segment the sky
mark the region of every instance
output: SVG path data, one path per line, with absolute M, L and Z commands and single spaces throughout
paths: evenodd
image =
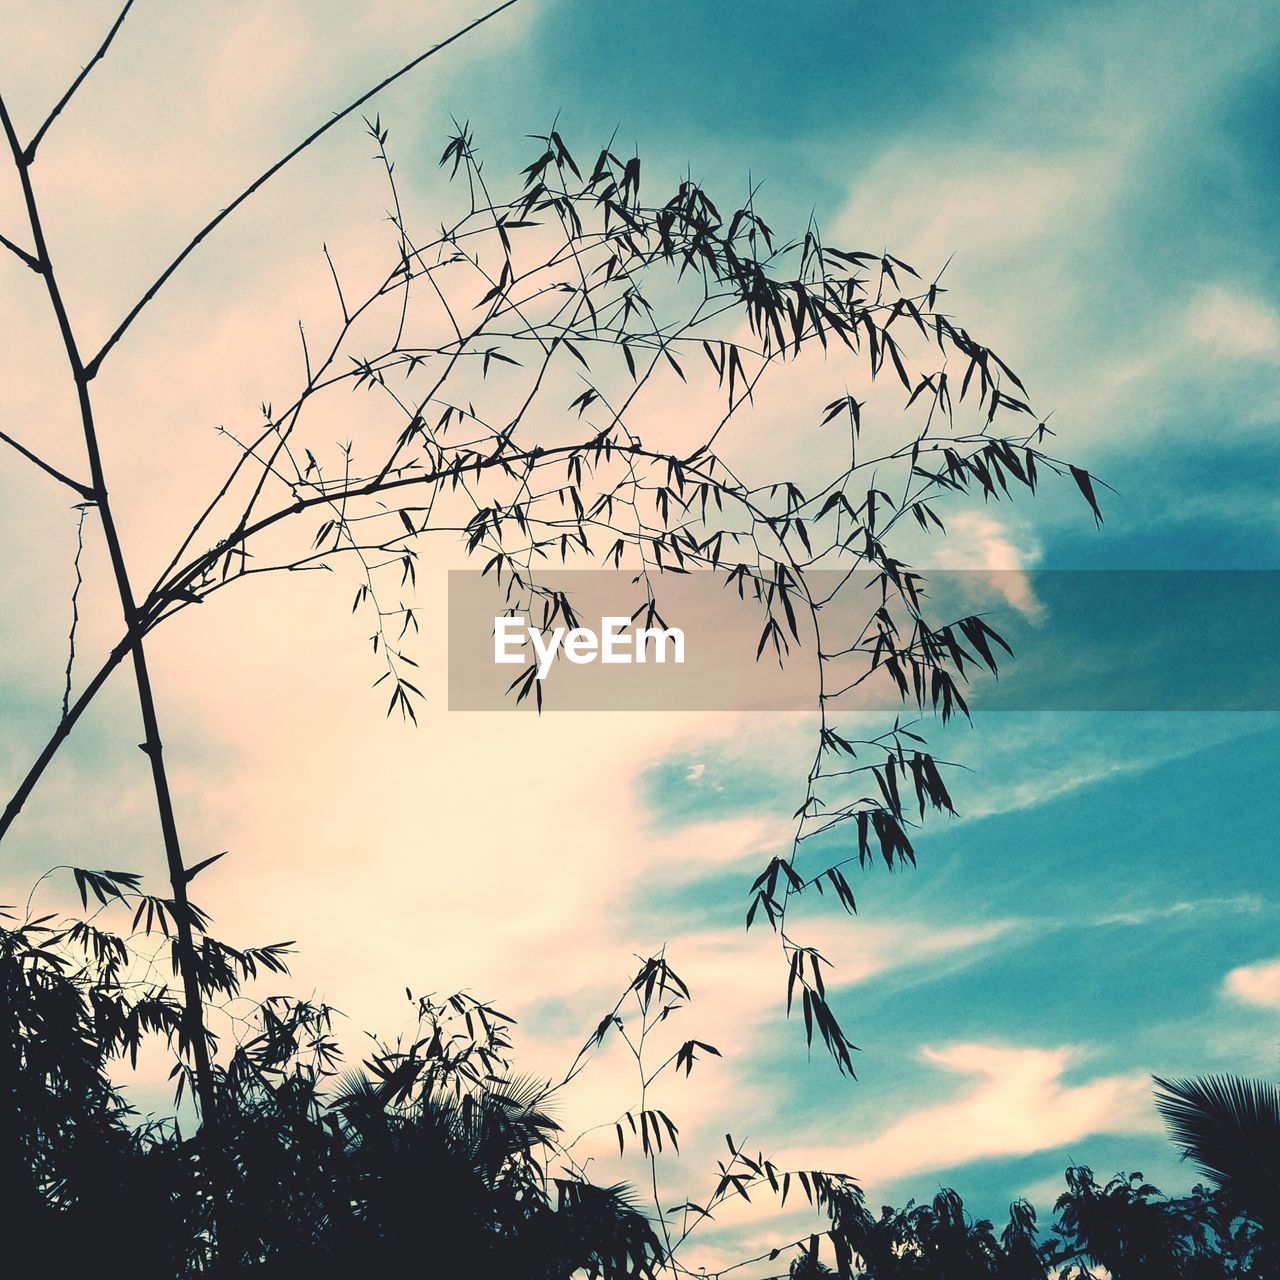
M 1160 1134 L 1149 1077 L 1225 1071 L 1274 1075 L 1280 1050 L 1280 950 L 1274 861 L 1280 721 L 1274 711 L 999 711 L 937 733 L 947 753 L 970 767 L 953 786 L 959 816 L 924 827 L 916 870 L 860 880 L 856 920 L 816 912 L 809 925 L 833 961 L 837 1005 L 859 1047 L 856 1082 L 841 1078 L 782 1016 L 784 974 L 771 937 L 742 929 L 747 885 L 784 835 L 808 765 L 813 723 L 803 715 L 672 713 L 472 714 L 446 711 L 442 616 L 421 642 L 428 703 L 416 730 L 384 718 L 346 586 L 292 580 L 189 610 L 151 646 L 187 856 L 231 852 L 201 883 L 201 900 L 228 941 L 297 940 L 293 989 L 321 994 L 347 1015 L 354 1053 L 366 1028 L 393 1031 L 404 1019 L 403 991 L 470 989 L 518 1015 L 521 1064 L 549 1075 L 562 1070 L 636 964 L 660 945 L 695 993 L 680 1030 L 722 1049 L 663 1097 L 685 1140 L 669 1169 L 672 1203 L 705 1187 L 725 1130 L 795 1165 L 847 1169 L 879 1204 L 955 1186 L 976 1209 L 995 1215 L 1017 1194 L 1048 1210 L 1065 1164 L 1141 1171 L 1175 1191 L 1194 1181 Z M 947 274 L 953 309 L 1016 366 L 1073 456 L 1110 485 L 1100 529 L 1070 492 L 970 511 L 927 565 L 1017 571 L 1046 609 L 1036 626 L 1052 635 L 1055 569 L 1276 570 L 1280 336 L 1276 253 L 1280 21 L 1267 3 L 919 4 L 526 0 L 378 100 L 406 191 L 428 214 L 441 189 L 435 162 L 454 118 L 469 121 L 492 174 L 514 175 L 551 122 L 586 153 L 613 137 L 659 183 L 692 173 L 735 195 L 754 182 L 773 226 L 796 227 L 814 212 L 829 234 Z M 480 6 L 301 3 L 166 6 L 139 0 L 110 54 L 45 141 L 36 176 L 74 317 L 101 338 L 202 221 L 339 104 Z M 124 538 L 140 579 L 162 562 L 183 515 L 228 454 L 213 428 L 246 424 L 298 380 L 297 317 L 319 326 L 330 305 L 322 243 L 358 278 L 385 248 L 384 195 L 359 124 L 341 125 L 220 229 L 128 336 L 98 385 L 100 421 Z M 0 589 L 0 780 L 7 791 L 58 716 L 76 523 L 62 493 L 12 453 L 0 455 L 0 531 L 9 550 Z M 16 902 L 52 862 L 163 871 L 126 672 L 82 724 L 6 842 L 0 901 Z M 11 257 L 0 264 L 0 419 L 72 473 L 84 469 L 46 303 L 33 276 Z M 111 4 L 6 1 L 0 91 L 29 133 L 115 17 Z M 1232 671 L 1257 662 L 1249 617 L 1168 639 L 1159 602 L 1106 619 L 1114 648 Z M 606 1051 L 561 1102 L 567 1127 L 609 1124 L 629 1103 L 625 1064 Z M 803 1220 L 762 1211 L 728 1214 L 690 1257 L 709 1268 Z M 118 621 L 90 530 L 80 640 L 86 652 L 112 644 Z M 0 231 L 21 240 L 17 189 L 0 179 Z M 423 571 L 424 612 L 442 611 L 445 558 Z M 164 1097 L 146 1062 L 129 1088 L 157 1108 Z M 612 1170 L 606 1131 L 595 1167 Z

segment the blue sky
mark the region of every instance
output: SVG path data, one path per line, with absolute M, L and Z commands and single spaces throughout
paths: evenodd
M 1054 736 L 1063 731 L 1092 741 L 1099 761 L 1139 761 L 1137 767 L 1024 808 L 997 808 L 980 819 L 938 824 L 919 841 L 920 869 L 891 875 L 873 869 L 855 888 L 864 918 L 909 918 L 942 927 L 1002 922 L 1007 930 L 973 956 L 903 970 L 857 988 L 840 1004 L 862 1046 L 859 1087 L 842 1086 L 816 1061 L 813 1076 L 788 1075 L 793 1106 L 816 1123 L 832 1106 L 829 1090 L 847 1090 L 851 1119 L 887 1106 L 906 1108 L 946 1086 L 916 1056 L 921 1043 L 1088 1044 L 1093 1074 L 1149 1068 L 1171 1074 L 1272 1067 L 1274 1017 L 1223 999 L 1224 974 L 1275 951 L 1273 774 L 1280 737 L 1272 716 L 1123 716 L 1041 716 L 994 713 L 972 732 L 979 745 L 1012 732 L 1054 756 Z M 998 1198 L 1058 1172 L 1067 1158 L 1089 1162 L 1108 1174 L 1124 1164 L 1186 1182 L 1161 1138 L 1135 1135 L 1119 1143 L 1097 1133 L 1070 1145 L 976 1167 L 943 1167 L 921 1178 L 896 1180 L 887 1190 L 899 1196 L 924 1193 L 942 1181 Z M 710 758 L 696 782 L 687 781 L 688 761 L 670 761 L 649 780 L 658 819 L 680 824 L 720 807 L 736 811 L 779 804 L 775 778 L 756 776 Z M 710 918 L 740 906 L 740 877 L 711 877 L 680 895 L 686 910 L 704 910 Z M 1163 739 L 1171 755 L 1151 761 L 1150 744 Z M 658 895 L 662 912 L 674 907 L 670 896 Z M 699 805 L 689 793 L 713 794 Z
M 841 1079 L 780 1014 L 785 975 L 764 934 L 741 937 L 747 888 L 797 802 L 810 744 L 802 722 L 678 716 L 469 717 L 429 708 L 419 733 L 387 724 L 365 690 L 365 635 L 342 627 L 349 594 L 290 583 L 275 612 L 248 594 L 157 640 L 154 661 L 188 850 L 232 854 L 202 881 L 204 900 L 230 941 L 298 938 L 297 989 L 326 994 L 363 1030 L 399 1016 L 402 989 L 470 987 L 518 1011 L 527 1066 L 555 1071 L 641 949 L 665 943 L 696 991 L 689 1034 L 710 1025 L 728 1052 L 670 1101 L 690 1141 L 682 1171 L 714 1149 L 727 1125 L 799 1160 L 831 1160 L 863 1178 L 872 1197 L 900 1200 L 952 1184 L 985 1213 L 1026 1192 L 1044 1209 L 1068 1159 L 1188 1185 L 1149 1107 L 1148 1074 L 1278 1070 L 1280 972 L 1275 860 L 1280 717 L 1271 712 L 991 712 L 937 734 L 940 749 L 971 768 L 954 782 L 960 817 L 925 826 L 916 871 L 860 877 L 856 921 L 817 911 L 809 923 L 837 965 L 837 1001 L 859 1046 L 857 1083 Z M 1100 531 L 1066 487 L 956 525 L 957 568 L 995 548 L 1028 574 L 1047 613 L 1034 632 L 1069 653 L 1080 620 L 1048 569 L 1279 569 L 1280 369 L 1277 16 L 1268 3 L 913 4 L 523 0 L 515 19 L 385 100 L 407 194 L 429 201 L 449 116 L 469 119 L 493 172 L 514 173 L 552 119 L 577 150 L 636 148 L 655 187 L 693 172 L 732 201 L 754 180 L 771 223 L 793 229 L 814 211 L 833 239 L 947 271 L 953 309 L 1019 370 L 1071 455 L 1112 485 Z M 450 8 L 235 2 L 197 15 L 141 14 L 41 165 L 75 306 L 102 328 L 208 211 L 333 107 L 340 86 L 365 84 L 397 48 L 438 34 Z M 297 364 L 295 319 L 330 304 L 321 242 L 354 272 L 385 198 L 356 128 L 265 191 L 138 327 L 99 394 L 131 546 L 142 560 L 169 541 L 171 515 L 223 455 L 210 427 L 251 421 Z M 16 831 L 0 901 L 14 901 L 51 860 L 161 869 L 126 682 L 83 727 Z M 7 649 L 0 765 L 16 777 L 61 697 L 69 513 L 7 455 L 0 463 L 0 533 L 25 545 L 0 598 Z M 17 274 L 0 291 L 5 421 L 42 423 L 57 459 L 78 470 L 67 406 L 47 401 L 49 349 L 22 342 L 48 320 Z M 6 79 L 27 119 L 84 59 L 29 4 Z M 1157 613 L 1107 616 L 1111 652 L 1157 649 L 1194 664 L 1199 634 L 1165 635 Z M 1245 621 L 1217 627 L 1219 672 L 1258 671 Z M 572 1115 L 597 1123 L 620 1109 L 606 1060 Z M 85 647 L 114 641 L 112 605 L 88 590 Z M 135 1083 L 139 1097 L 160 1099 L 164 1071 Z M 104 9 L 80 6 L 87 49 Z

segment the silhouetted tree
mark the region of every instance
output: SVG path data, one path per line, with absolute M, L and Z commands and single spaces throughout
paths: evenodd
M 493 192 L 468 127 L 459 125 L 442 152 L 456 204 L 420 220 L 440 231 L 420 235 L 398 187 L 380 118 L 365 121 L 388 185 L 392 234 L 388 270 L 370 294 L 352 298 L 332 261 L 336 320 L 322 343 L 301 332 L 301 387 L 283 408 L 267 404 L 252 431 L 229 433 L 235 453 L 154 583 L 136 592 L 121 543 L 94 414 L 93 382 L 138 317 L 198 246 L 283 166 L 454 37 L 415 59 L 324 123 L 208 221 L 96 348 L 85 347 L 44 234 L 36 166 L 38 147 L 89 71 L 88 67 L 25 142 L 0 98 L 0 117 L 24 200 L 28 231 L 0 243 L 44 288 L 79 405 L 87 480 L 65 474 L 10 436 L 0 437 L 98 518 L 123 616 L 120 636 L 72 698 L 0 816 L 2 839 L 62 744 L 121 662 L 132 663 L 170 885 L 168 897 L 140 896 L 123 872 L 77 872 L 99 903 L 137 896 L 145 936 L 164 931 L 182 995 L 157 987 L 150 1006 L 126 1001 L 113 976 L 86 989 L 103 1053 L 152 1030 L 169 1037 L 208 1133 L 191 1148 L 206 1247 L 265 1266 L 252 1205 L 287 1203 L 271 1221 L 305 1230 L 316 1131 L 306 1088 L 238 1079 L 249 1060 L 216 1036 L 208 1006 L 257 971 L 282 967 L 279 947 L 237 952 L 213 938 L 189 891 L 213 859 L 189 866 L 181 848 L 145 653 L 153 632 L 179 613 L 250 577 L 350 565 L 389 712 L 415 720 L 416 563 L 428 537 L 457 546 L 504 586 L 509 609 L 572 624 L 574 603 L 546 577 L 548 566 L 608 564 L 635 574 L 638 621 L 659 622 L 662 575 L 705 571 L 758 608 L 759 654 L 784 659 L 801 646 L 817 677 L 818 740 L 793 835 L 752 884 L 747 921 L 773 927 L 787 970 L 787 1005 L 848 1073 L 854 1047 L 824 990 L 825 957 L 801 939 L 791 914 L 799 897 L 828 892 L 853 913 L 848 867 L 915 863 L 910 828 L 930 811 L 953 810 L 940 762 L 907 724 L 858 740 L 836 722 L 836 700 L 875 675 L 888 679 L 906 704 L 947 717 L 968 712 L 964 687 L 974 672 L 995 672 L 1004 642 L 980 616 L 938 616 L 898 544 L 901 526 L 943 534 L 946 501 L 1035 493 L 1045 473 L 1067 478 L 1100 519 L 1093 477 L 1056 455 L 1016 373 L 942 306 L 943 286 L 887 252 L 829 245 L 815 222 L 794 237 L 775 236 L 750 189 L 741 201 L 718 201 L 690 177 L 654 195 L 637 158 L 605 146 L 580 165 L 557 128 L 546 131 L 514 191 Z M 812 356 L 811 379 L 793 405 L 797 443 L 782 468 L 748 479 L 733 453 L 734 433 L 751 428 L 759 394 L 781 369 Z M 388 1112 L 369 1138 L 390 1162 L 428 1147 L 461 1161 L 471 1139 L 418 1083 L 411 1116 Z M 790 1175 L 732 1145 L 714 1197 L 686 1216 L 685 1235 L 713 1204 L 758 1182 L 788 1186 Z M 629 1223 L 622 1201 L 572 1187 L 533 1234 L 592 1219 Z M 316 406 L 359 392 L 367 423 L 359 446 L 333 448 Z M 619 1120 L 649 1160 L 677 1135 L 672 1122 L 644 1102 Z M 324 1107 L 324 1128 L 359 1167 L 359 1089 Z M 935 1203 L 910 1228 L 936 1252 L 980 1247 Z M 796 867 L 801 846 L 840 827 L 849 847 L 802 874 Z M 468 1184 L 491 1195 L 477 1221 L 501 1221 L 508 1178 L 531 1166 L 526 1152 L 499 1179 Z M 647 397 L 707 392 L 655 436 Z M 840 1200 L 847 1178 L 803 1170 L 803 1192 L 819 1205 Z M 383 1240 L 410 1217 L 369 1191 Z M 641 979 L 641 1020 L 672 975 L 657 966 Z M 187 1151 L 175 1137 L 128 1138 L 127 1151 Z M 513 685 L 515 700 L 543 696 L 530 668 Z M 37 1170 L 38 1142 L 0 1135 Z M 276 1152 L 286 1124 L 303 1125 L 299 1146 Z M 509 1112 L 486 1092 L 485 1125 Z M 109 1111 L 109 1092 L 90 1109 L 94 1125 Z M 839 602 L 856 602 L 853 622 L 841 621 Z M 128 4 L 89 67 L 106 54 Z
M 182 1136 L 178 1121 L 140 1123 L 108 1076 L 113 1059 L 136 1055 L 146 1035 L 159 1033 L 177 1052 L 186 1025 L 180 1001 L 144 978 L 164 950 L 138 953 L 135 942 L 85 921 L 56 923 L 47 915 L 0 929 L 0 1159 L 0 1224 L 10 1265 L 71 1275 L 123 1268 L 142 1278 L 218 1274 L 349 1276 L 363 1271 L 398 1271 L 430 1261 L 438 1274 L 564 1280 L 577 1274 L 619 1280 L 650 1275 L 661 1245 L 626 1190 L 549 1173 L 559 1127 L 545 1110 L 546 1086 L 510 1074 L 506 1016 L 466 995 L 416 1001 L 418 1024 L 411 1042 L 378 1046 L 361 1071 L 344 1070 L 328 1007 L 282 997 L 261 1002 L 224 1070 L 217 1070 L 219 1150 Z M 207 939 L 206 998 L 234 998 L 259 967 L 283 970 L 280 947 L 239 951 Z M 108 900 L 132 888 L 126 877 L 94 878 Z M 226 1222 L 234 1222 L 235 1256 L 226 1249 Z M 179 1093 L 191 1070 L 177 1057 Z M 222 1250 L 213 1247 L 221 1223 Z
M 655 1199 L 646 1213 L 625 1186 L 595 1186 L 554 1118 L 556 1098 L 588 1065 L 594 1052 L 613 1034 L 631 1046 L 647 1089 L 665 1071 L 686 1075 L 715 1048 L 696 1039 L 670 1051 L 654 1039 L 691 998 L 664 955 L 647 958 L 557 1084 L 523 1078 L 512 1071 L 511 1019 L 470 995 L 409 997 L 415 1023 L 394 1041 L 379 1041 L 358 1068 L 349 1067 L 335 1033 L 335 1011 L 322 1004 L 279 995 L 255 1003 L 238 1019 L 239 1036 L 217 1072 L 219 1149 L 211 1153 L 208 1130 L 185 1136 L 178 1119 L 140 1119 L 110 1076 L 115 1060 L 135 1058 L 148 1036 L 168 1042 L 179 1099 L 192 1075 L 182 1002 L 160 974 L 173 955 L 169 907 L 147 896 L 127 873 L 73 870 L 87 909 L 86 919 L 32 913 L 0 925 L 0 1232 L 12 1267 L 47 1273 L 51 1259 L 62 1275 L 127 1271 L 143 1280 L 211 1274 L 337 1278 L 357 1273 L 429 1268 L 433 1275 L 570 1280 L 688 1275 L 681 1250 L 726 1203 L 771 1196 L 784 1207 L 792 1195 L 826 1212 L 829 1227 L 742 1260 L 731 1271 L 758 1264 L 752 1276 L 838 1276 L 841 1280 L 1263 1280 L 1274 1275 L 1274 1224 L 1264 1186 L 1238 1176 L 1246 1169 L 1266 1168 L 1272 1142 L 1265 1090 L 1248 1092 L 1261 1106 L 1231 1104 L 1232 1147 L 1249 1153 L 1249 1162 L 1209 1157 L 1221 1185 L 1167 1198 L 1137 1173 L 1100 1183 L 1088 1167 L 1073 1165 L 1042 1236 L 1034 1208 L 1014 1201 L 1005 1226 L 969 1213 L 955 1190 L 874 1213 L 849 1175 L 782 1167 L 729 1137 L 712 1187 L 701 1203 L 666 1208 L 659 1189 L 658 1162 L 678 1149 L 679 1131 L 643 1094 L 616 1124 L 617 1143 L 647 1164 Z M 283 973 L 285 944 L 242 949 L 205 937 L 203 983 L 210 1009 L 244 1001 L 244 982 L 264 973 Z M 1160 1082 L 1164 1107 L 1171 1095 L 1211 1112 L 1221 1103 L 1222 1084 Z M 1257 1213 L 1246 1206 L 1241 1187 L 1262 1188 Z M 112 914 L 132 921 L 126 932 L 109 927 Z M 228 1251 L 226 1221 L 234 1222 L 235 1253 Z
M 24 144 L 0 93 L 0 122 L 20 187 L 30 235 L 30 249 L 0 233 L 0 245 L 40 279 L 47 296 L 78 406 L 88 480 L 76 480 L 48 463 L 39 453 L 0 431 L 1 440 L 81 499 L 78 543 L 82 546 L 85 510 L 97 513 L 122 614 L 123 636 L 75 704 L 70 701 L 72 667 L 70 660 L 62 717 L 41 754 L 0 817 L 0 839 L 50 759 L 112 670 L 127 656 L 132 663 L 144 736 L 142 747 L 149 762 L 172 896 L 176 959 L 183 987 L 187 1043 L 194 1060 L 195 1080 L 205 1121 L 214 1122 L 216 1100 L 200 989 L 198 948 L 192 914 L 187 908 L 187 886 L 196 870 L 184 861 L 164 757 L 158 714 L 143 641 L 148 627 L 149 601 L 138 601 L 121 541 L 102 457 L 92 386 L 107 357 L 176 271 L 213 231 L 277 172 L 372 97 L 469 32 L 512 7 L 519 0 L 507 0 L 410 61 L 331 117 L 212 217 L 152 283 L 97 350 L 91 355 L 65 303 L 61 281 L 48 245 L 33 173 L 40 145 L 96 65 L 103 60 L 132 7 L 133 0 L 126 1 L 98 49 Z M 75 630 L 71 637 L 71 659 L 75 658 Z
M 878 1217 L 869 1211 L 860 1192 L 847 1193 L 833 1216 L 832 1246 L 842 1275 L 850 1275 L 851 1260 L 856 1263 L 856 1274 L 877 1280 L 905 1280 L 938 1276 L 1007 1277 L 1011 1280 L 1040 1280 L 1048 1274 L 1035 1243 L 1035 1211 L 1023 1200 L 1011 1206 L 1009 1224 L 998 1237 L 990 1220 L 971 1218 L 956 1191 L 943 1189 L 927 1204 L 910 1203 L 899 1211 L 885 1205 Z
M 839 731 L 835 701 L 877 675 L 919 710 L 967 715 L 964 686 L 975 672 L 995 672 L 1003 641 L 980 616 L 934 617 L 921 575 L 893 553 L 898 527 L 945 533 L 938 504 L 967 495 L 990 501 L 1036 489 L 1044 472 L 1068 476 L 1098 513 L 1090 475 L 1047 452 L 1048 427 L 1032 413 L 1017 375 L 940 307 L 944 289 L 892 255 L 831 247 L 813 223 L 795 240 L 776 239 L 753 197 L 726 212 L 692 179 L 653 201 L 642 188 L 640 162 L 605 149 L 581 168 L 556 130 L 546 134 L 517 194 L 496 197 L 465 126 L 450 139 L 441 159 L 464 192 L 461 213 L 432 236 L 413 236 L 386 149 L 387 131 L 377 119 L 367 122 L 392 194 L 393 267 L 368 297 L 351 300 L 334 271 L 339 317 L 332 340 L 317 349 L 303 335 L 304 386 L 283 410 L 270 406 L 170 560 L 130 615 L 129 629 L 73 701 L 0 817 L 2 838 L 55 753 L 117 665 L 166 621 L 249 577 L 353 565 L 355 611 L 365 610 L 388 712 L 414 719 L 420 694 L 409 645 L 421 622 L 413 597 L 420 546 L 429 537 L 459 545 L 505 588 L 507 609 L 575 625 L 573 600 L 546 580 L 549 568 L 574 564 L 624 567 L 636 575 L 637 621 L 661 623 L 658 583 L 665 573 L 709 572 L 757 605 L 760 653 L 784 659 L 803 641 L 817 680 L 818 745 L 790 849 L 776 854 L 752 886 L 748 921 L 767 920 L 779 936 L 794 1006 L 844 1071 L 852 1071 L 851 1044 L 824 993 L 822 956 L 787 929 L 787 913 L 800 895 L 830 892 L 852 913 L 848 864 L 912 864 L 911 824 L 929 811 L 953 810 L 942 769 L 919 734 L 901 723 L 865 741 Z M 814 356 L 812 403 L 796 409 L 799 452 L 819 471 L 801 485 L 789 469 L 749 483 L 731 460 L 733 430 L 749 426 L 758 393 L 782 367 Z M 170 858 L 186 1005 L 199 1023 L 196 926 L 183 908 L 194 869 Z M 650 400 L 698 383 L 714 397 L 712 409 L 690 403 L 657 443 L 646 443 Z M 333 449 L 319 404 L 363 391 L 361 446 Z M 849 824 L 855 852 L 803 876 L 795 868 L 800 844 Z M 868 403 L 834 391 L 856 378 L 879 379 L 899 430 L 865 432 Z M 517 701 L 544 691 L 528 665 L 512 687 Z M 114 346 L 114 337 L 79 375 L 85 384 Z M 167 800 L 160 807 L 171 853 L 178 847 Z M 27 178 L 25 156 L 13 134 L 15 161 Z
M 1193 1161 L 1223 1192 L 1225 1202 L 1263 1228 L 1266 1245 L 1261 1263 L 1269 1274 L 1280 1274 L 1280 1088 L 1273 1082 L 1230 1075 L 1216 1075 L 1193 1079 L 1157 1080 L 1156 1104 L 1174 1141 L 1183 1149 L 1184 1157 Z

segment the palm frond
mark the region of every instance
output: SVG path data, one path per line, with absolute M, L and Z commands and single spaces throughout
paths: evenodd
M 1269 1218 L 1275 1217 L 1280 1199 L 1280 1086 L 1266 1080 L 1223 1074 L 1190 1079 L 1165 1080 L 1156 1076 L 1156 1105 L 1175 1144 L 1214 1182 L 1233 1193 L 1255 1216 L 1261 1211 Z

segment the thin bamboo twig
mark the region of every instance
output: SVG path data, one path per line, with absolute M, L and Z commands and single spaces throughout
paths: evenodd
M 48 130 L 70 101 L 98 62 L 103 59 L 135 0 L 127 0 L 120 13 L 96 52 L 51 111 L 23 151 L 23 159 L 28 166 L 34 161 L 37 149 Z
M 516 4 L 520 0 L 507 0 L 430 48 L 375 85 L 312 132 L 245 189 L 202 228 L 163 271 L 135 304 L 85 368 L 87 379 L 93 380 L 106 357 L 140 314 L 169 279 L 204 239 L 277 173 L 331 129 L 383 90 L 447 47 Z
M 90 502 L 96 500 L 93 489 L 71 478 L 44 460 L 5 432 L 0 431 L 0 440 L 9 445 L 19 453 L 54 479 L 73 490 L 84 500 Z

